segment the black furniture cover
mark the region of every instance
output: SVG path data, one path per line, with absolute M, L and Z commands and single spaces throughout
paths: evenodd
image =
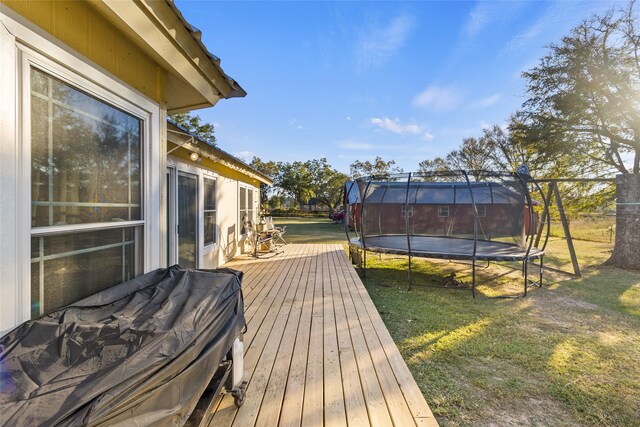
M 13 426 L 50 425 L 180 425 L 186 421 L 219 365 L 245 326 L 241 287 L 242 273 L 231 269 L 185 271 L 175 266 L 167 269 L 159 269 L 113 287 L 39 318 L 24 323 L 0 339 L 0 424 Z

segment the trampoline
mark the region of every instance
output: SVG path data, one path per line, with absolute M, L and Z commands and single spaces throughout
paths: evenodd
M 345 227 L 352 261 L 359 266 L 366 276 L 366 252 L 384 253 L 408 256 L 408 273 L 409 289 L 414 284 L 412 274 L 412 257 L 471 261 L 472 281 L 471 286 L 460 286 L 455 289 L 470 289 L 475 298 L 477 261 L 506 261 L 522 263 L 523 297 L 531 286 L 542 287 L 544 253 L 549 234 L 549 222 L 538 224 L 539 215 L 548 209 L 545 197 L 540 188 L 528 175 L 513 172 L 471 171 L 423 172 L 364 177 L 345 183 L 344 203 L 346 212 Z M 529 278 L 529 263 L 539 259 L 539 275 L 536 281 Z M 544 241 L 540 238 L 545 228 Z M 420 284 L 428 286 L 442 286 L 431 284 Z

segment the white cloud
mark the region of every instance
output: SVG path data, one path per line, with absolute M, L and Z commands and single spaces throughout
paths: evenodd
M 351 119 L 350 115 L 349 117 L 348 115 L 346 118 L 347 121 L 350 121 Z
M 501 99 L 502 95 L 498 93 L 488 97 L 477 100 L 470 103 L 470 108 L 474 109 L 478 109 L 487 108 L 495 104 L 496 103 Z
M 434 136 L 433 134 L 427 131 L 423 134 L 422 139 L 423 140 L 427 142 L 433 140 Z
M 491 128 L 492 126 L 488 123 L 482 120 L 479 122 L 481 130 L 487 130 Z
M 415 20 L 413 16 L 407 15 L 403 15 L 393 18 L 387 25 L 381 26 L 374 22 L 361 32 L 356 47 L 356 61 L 358 68 L 363 69 L 380 66 L 387 62 L 404 44 L 408 35 L 415 25 Z
M 251 161 L 256 155 L 256 154 L 250 151 L 241 151 L 233 154 L 236 157 L 242 160 L 247 163 L 251 162 Z
M 473 9 L 469 13 L 468 18 L 462 28 L 462 33 L 467 36 L 474 37 L 490 26 L 500 25 L 511 20 L 521 12 L 526 6 L 526 2 L 490 1 L 478 1 Z
M 431 85 L 422 92 L 415 96 L 412 104 L 417 107 L 426 108 L 436 111 L 448 111 L 457 107 L 462 100 L 462 94 L 458 88 L 454 86 L 443 86 Z
M 381 118 L 371 118 L 370 122 L 375 125 L 382 129 L 398 134 L 402 135 L 407 134 L 419 134 L 421 130 L 419 126 L 414 124 L 402 124 L 399 119 L 391 119 L 387 117 Z
M 517 35 L 508 42 L 503 49 L 503 53 L 509 53 L 523 49 L 539 36 L 543 31 L 547 25 L 545 21 L 538 21 L 526 30 L 523 32 Z
M 300 122 L 297 118 L 293 118 L 288 121 L 289 126 L 293 127 L 297 129 L 306 129 L 300 123 Z
M 490 17 L 487 9 L 480 4 L 470 12 L 469 17 L 463 29 L 464 33 L 469 35 L 474 36 L 480 32 L 490 21 Z

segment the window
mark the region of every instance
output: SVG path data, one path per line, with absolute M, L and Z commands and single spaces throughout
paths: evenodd
M 247 234 L 247 227 L 249 220 L 254 224 L 253 203 L 253 190 L 254 189 L 242 186 L 239 189 L 239 213 L 240 235 L 244 235 Z
M 142 195 L 142 168 L 143 120 L 38 69 L 32 67 L 29 72 L 31 152 L 31 285 L 32 317 L 51 311 L 121 282 L 134 277 L 140 267 L 139 254 L 143 222 Z
M 217 216 L 216 203 L 216 181 L 209 178 L 204 178 L 204 245 L 211 245 L 216 243 L 216 226 L 217 221 L 216 216 Z
M 478 215 L 478 217 L 486 217 L 486 206 L 482 205 L 480 206 L 476 206 Z
M 438 217 L 449 217 L 449 206 L 438 206 Z
M 413 205 L 409 206 L 405 205 L 402 205 L 401 208 L 401 217 L 403 217 L 403 218 L 407 216 L 412 217 L 413 215 Z

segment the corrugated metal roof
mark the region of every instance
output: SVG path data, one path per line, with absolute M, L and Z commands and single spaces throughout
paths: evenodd
M 219 58 L 209 51 L 202 41 L 202 32 L 191 24 L 189 24 L 175 4 L 173 0 L 165 0 L 176 16 L 184 26 L 188 30 L 192 37 L 198 45 L 205 53 L 214 66 L 225 79 L 227 83 L 234 89 L 224 98 L 243 97 L 247 95 L 246 91 L 232 78 L 225 73 L 221 67 Z

